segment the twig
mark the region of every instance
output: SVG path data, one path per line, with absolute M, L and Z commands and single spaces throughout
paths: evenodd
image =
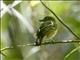
M 42 42 L 41 45 L 43 45 L 54 44 L 52 45 L 56 44 L 69 43 L 80 43 L 80 40 L 75 40 L 77 41 L 73 40 L 75 41 L 69 40 L 66 40 L 62 41 L 50 41 Z M 33 44 L 28 44 L 22 46 L 37 46 L 34 42 Z M 21 47 L 19 45 L 16 46 Z
M 45 45 L 52 44 L 54 45 L 55 44 L 68 43 L 80 43 L 80 40 L 75 40 L 77 41 L 73 40 L 75 41 L 69 40 L 66 40 L 62 41 L 50 41 L 42 42 L 41 45 Z M 34 43 L 32 44 L 21 45 L 17 45 L 17 47 L 21 47 L 28 46 L 38 46 Z M 1 51 L 3 51 L 9 49 L 13 49 L 15 47 L 7 47 L 0 50 Z
M 59 22 L 69 30 L 77 39 L 80 39 L 80 37 L 78 36 L 66 25 L 55 13 L 43 3 L 42 0 L 40 0 L 43 5 L 44 7 L 45 5 L 45 9 L 46 8 L 57 18 Z
M 80 43 L 80 41 L 74 41 L 68 40 L 70 41 L 55 41 L 43 42 L 41 45 L 53 44 L 57 44 L 66 43 Z
M 0 49 L 0 54 L 1 54 L 7 58 L 8 56 L 2 52 L 8 49 L 12 49 L 14 47 L 7 47 L 5 48 Z
M 2 52 L 0 50 L 0 52 L 3 56 L 7 57 L 7 55 L 6 55 Z
M 41 42 L 43 43 L 39 46 L 43 45 L 54 44 L 52 45 L 56 44 L 67 43 L 80 43 L 80 40 L 75 41 L 69 40 L 70 41 L 64 40 L 66 41 L 53 41 Z M 6 57 L 8 56 L 3 53 L 1 52 L 9 49 L 13 49 L 15 47 L 5 47 L 7 48 L 0 49 L 0 53 L 4 56 Z M 24 46 L 22 47 L 27 46 L 38 46 L 34 43 L 32 44 L 21 45 L 17 45 L 17 47 Z
M 1 51 L 3 51 L 9 49 L 13 49 L 15 47 L 6 47 L 1 49 L 0 50 Z

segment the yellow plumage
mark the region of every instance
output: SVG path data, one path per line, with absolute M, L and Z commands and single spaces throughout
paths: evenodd
M 41 27 L 38 29 L 36 36 L 37 34 L 36 45 L 41 45 L 42 41 L 47 40 L 55 36 L 57 32 L 57 26 L 56 22 L 54 18 L 49 16 L 46 16 L 43 20 L 39 20 L 43 23 L 39 26 Z

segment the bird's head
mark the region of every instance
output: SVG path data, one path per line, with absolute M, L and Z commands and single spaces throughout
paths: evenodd
M 44 17 L 41 21 L 40 19 L 40 22 L 52 21 L 55 22 L 55 19 L 54 18 L 50 16 L 48 16 Z

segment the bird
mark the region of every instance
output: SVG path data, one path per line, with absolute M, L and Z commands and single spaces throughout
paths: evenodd
M 36 37 L 37 35 L 36 41 L 36 45 L 39 46 L 40 46 L 43 41 L 48 40 L 52 38 L 56 35 L 57 31 L 57 25 L 56 21 L 53 17 L 49 16 L 44 17 L 42 20 L 40 20 L 41 23 L 39 29 L 37 30 Z

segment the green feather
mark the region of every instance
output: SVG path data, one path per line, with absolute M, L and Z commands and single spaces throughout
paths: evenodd
M 50 38 L 55 34 L 57 29 L 57 25 L 55 19 L 53 17 L 47 16 L 42 20 L 40 21 L 43 22 L 40 26 L 37 32 L 37 35 L 36 44 L 39 45 L 41 44 L 43 40 L 46 40 Z

